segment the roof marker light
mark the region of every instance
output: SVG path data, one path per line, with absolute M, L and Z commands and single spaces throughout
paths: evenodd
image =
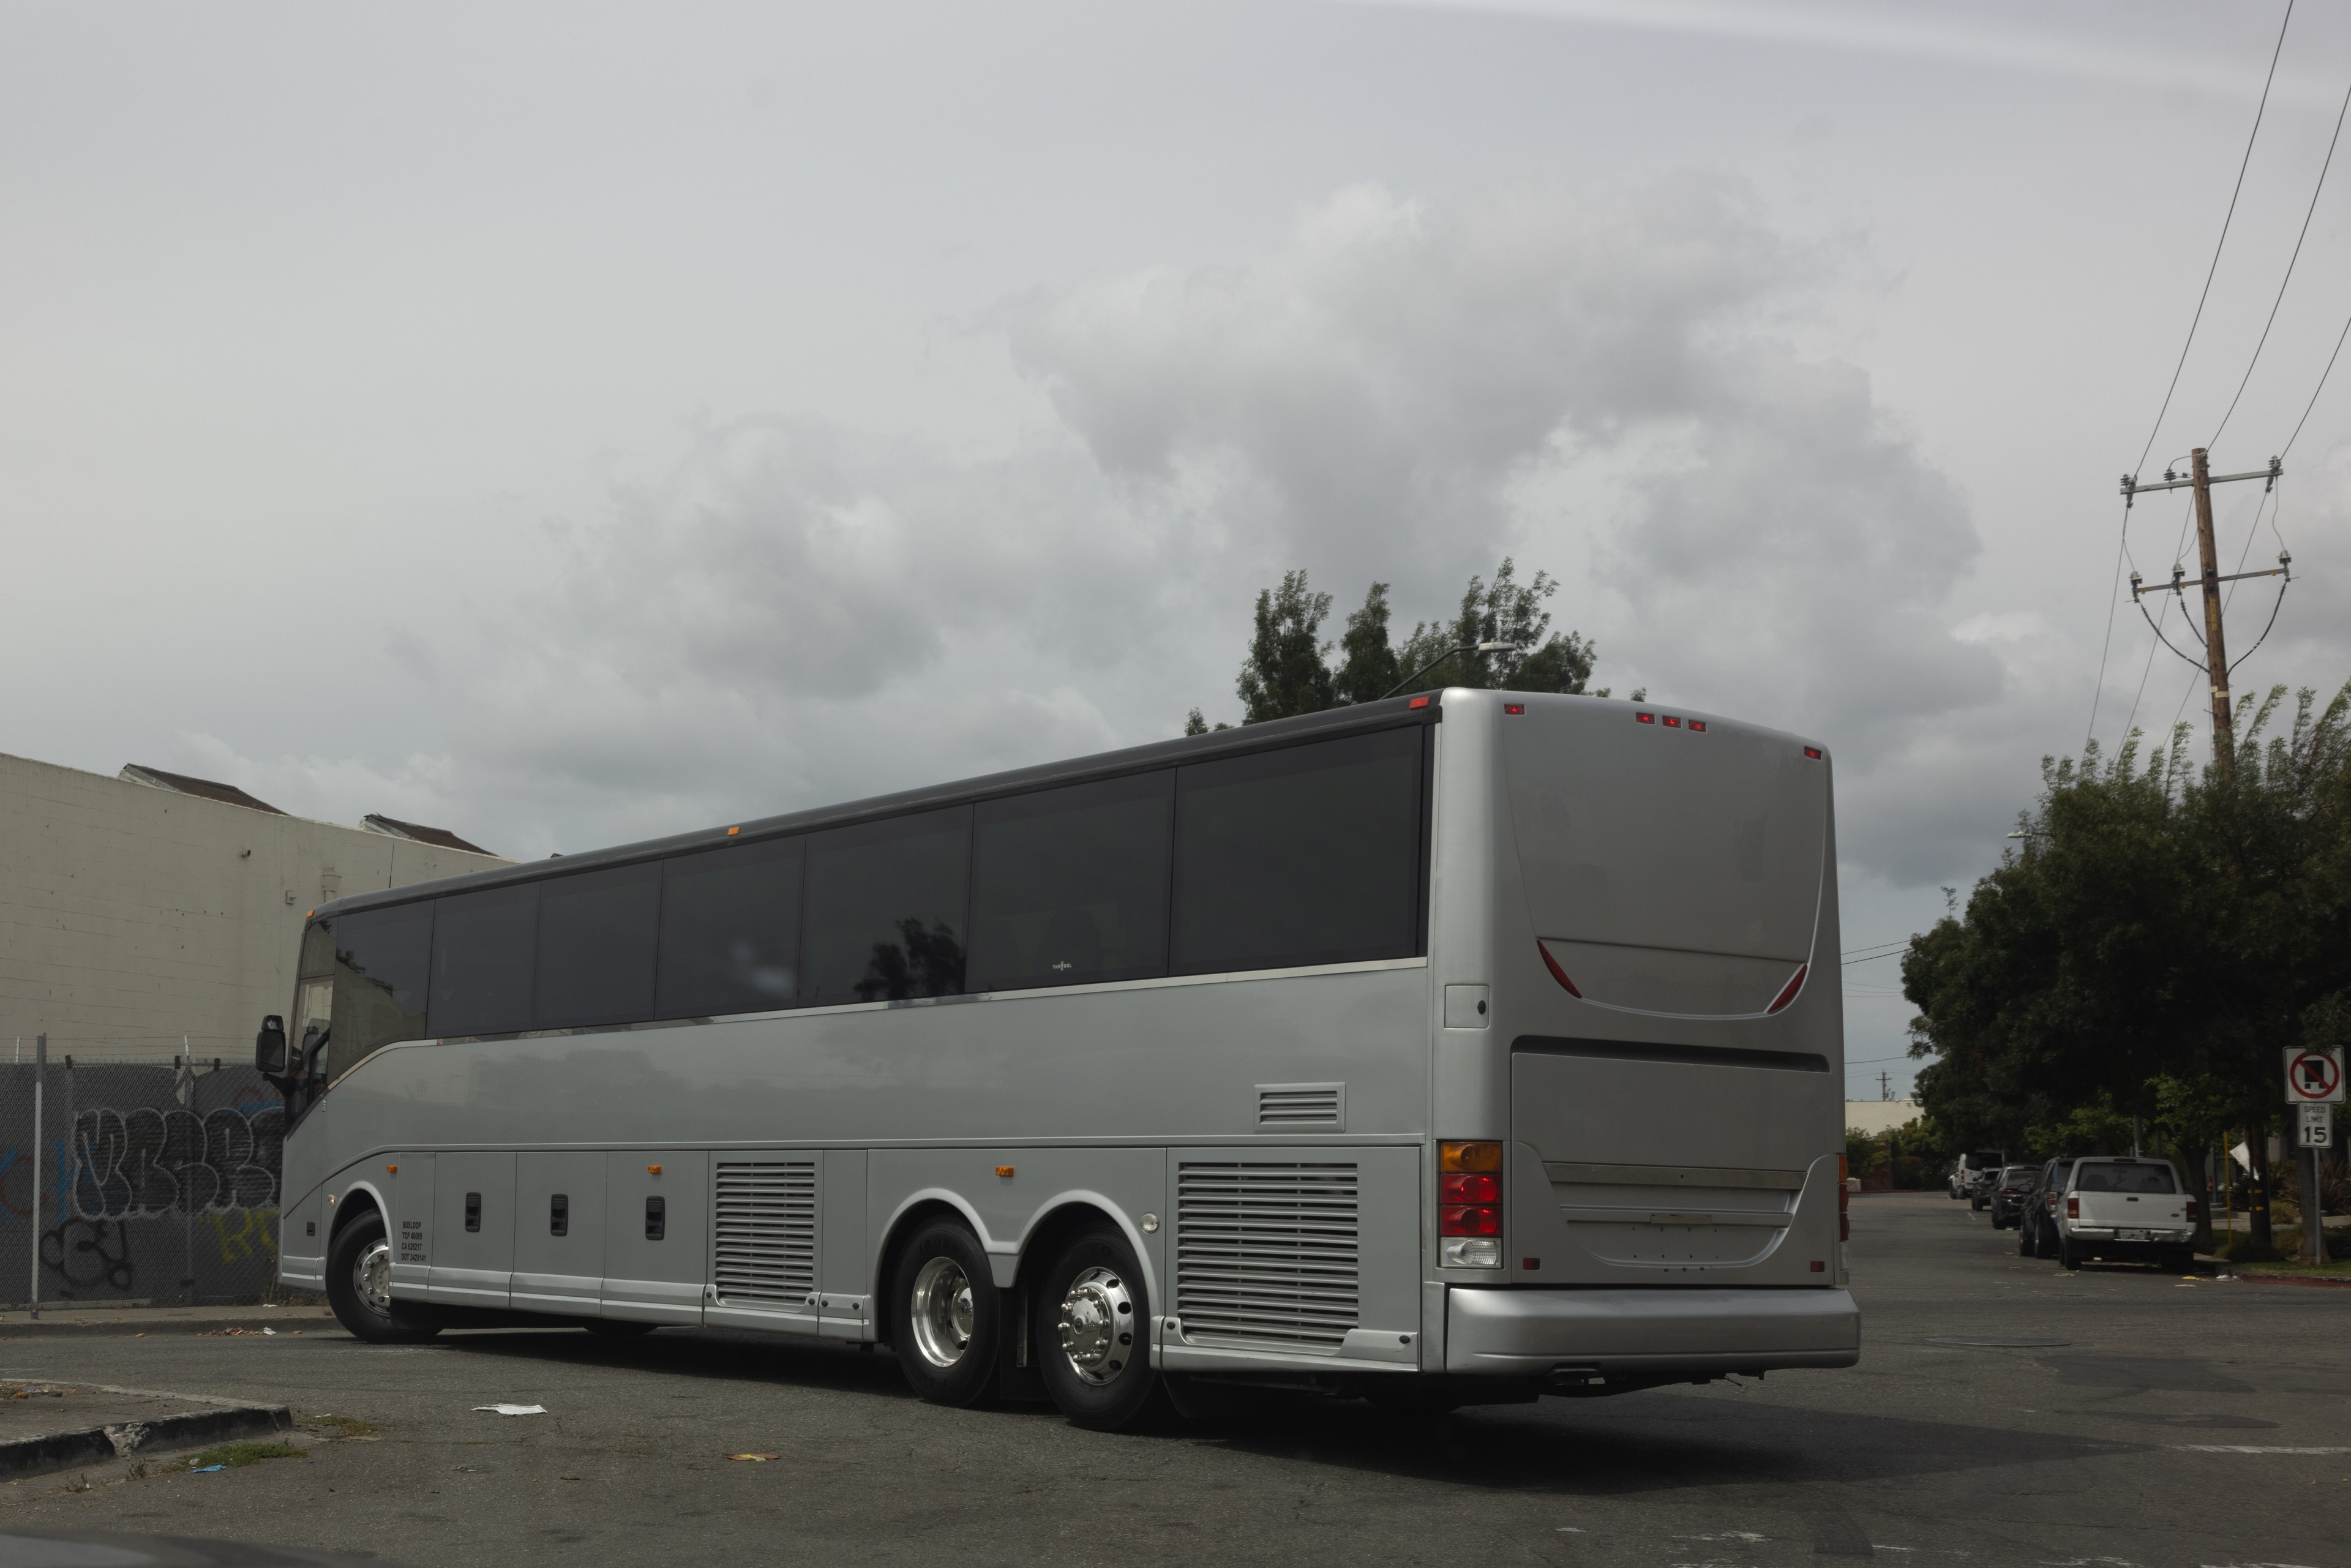
M 1793 1001 L 1802 988 L 1809 967 L 1809 964 L 1800 966 L 1782 992 L 1767 1009 L 1767 1013 L 1775 1014 L 1783 1009 Z
M 732 837 L 739 834 L 741 830 L 739 826 L 730 826 L 726 831 L 726 836 Z
M 1688 722 L 1687 727 L 1694 732 L 1705 732 L 1707 728 L 1707 721 L 1693 719 Z
M 1583 1000 L 1581 992 L 1539 937 L 1538 947 L 1546 966 L 1556 981 L 1573 997 Z
M 1682 722 L 1678 717 L 1672 716 L 1666 716 L 1663 721 L 1666 727 L 1679 727 Z
M 1420 709 L 1425 708 L 1428 706 L 1430 698 L 1425 695 L 1410 698 L 1407 705 L 1408 709 Z
M 1525 709 L 1523 703 L 1505 703 L 1503 710 L 1506 715 L 1524 715 Z
M 1656 720 L 1656 715 L 1646 712 L 1639 712 L 1635 715 L 1637 722 L 1644 724 L 1654 724 Z
M 1820 759 L 1823 755 L 1821 748 L 1807 746 L 1803 749 L 1804 754 L 1808 758 Z

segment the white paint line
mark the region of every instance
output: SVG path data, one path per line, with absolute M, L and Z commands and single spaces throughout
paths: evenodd
M 2298 1447 L 2237 1445 L 2171 1445 L 2174 1451 L 2260 1455 L 2280 1454 L 2297 1455 L 2334 1455 L 2351 1454 L 2351 1447 Z

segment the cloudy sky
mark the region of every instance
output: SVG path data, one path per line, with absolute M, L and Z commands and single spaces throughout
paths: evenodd
M 1497 5 L 464 7 L 0 5 L 0 527 L 8 570 L 0 750 L 107 772 L 132 760 L 232 780 L 291 810 L 349 822 L 371 810 L 447 825 L 512 855 L 538 856 L 1172 735 L 1192 705 L 1226 717 L 1254 591 L 1297 566 L 1348 605 L 1377 577 L 1409 622 L 1507 554 L 1561 579 L 1556 615 L 1599 643 L 1599 682 L 1823 737 L 1838 755 L 1846 948 L 1906 936 L 1995 860 L 2043 757 L 2138 726 L 2170 726 L 2198 682 L 2114 596 L 2120 474 L 2137 463 L 2197 301 L 2277 37 L 2277 5 L 1868 5 L 1535 0 Z M 2149 471 L 2214 434 L 2277 294 L 2351 77 L 2351 14 L 2306 4 L 2289 33 L 2231 234 Z M 2337 685 L 2351 657 L 2351 367 L 2340 368 L 2288 456 L 2284 486 L 2221 494 L 2223 553 L 2264 566 L 2285 543 L 2306 575 L 2239 682 Z M 2285 445 L 2351 308 L 2351 170 L 2335 170 L 2216 465 L 2252 468 Z M 1855 1092 L 1907 1081 L 1892 964 L 1846 968 Z M 2129 559 L 2153 579 L 2179 559 L 2181 506 L 2163 498 L 2133 514 Z M 2252 584 L 2231 625 L 2242 646 L 2269 608 Z

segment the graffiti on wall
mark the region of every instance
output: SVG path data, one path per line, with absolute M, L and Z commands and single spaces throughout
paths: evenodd
M 75 1114 L 69 1198 L 71 1215 L 88 1220 L 135 1218 L 277 1207 L 283 1139 L 283 1107 L 271 1106 L 246 1113 L 225 1107 L 201 1116 L 188 1110 L 88 1108 Z
M 131 1299 L 227 1301 L 257 1300 L 276 1275 L 285 1117 L 276 1095 L 255 1076 L 236 1070 L 191 1077 L 165 1067 L 109 1063 L 48 1071 L 37 1198 L 31 1154 L 31 1064 L 0 1064 L 0 1301 L 20 1301 L 27 1265 L 37 1265 L 44 1298 L 58 1300 Z

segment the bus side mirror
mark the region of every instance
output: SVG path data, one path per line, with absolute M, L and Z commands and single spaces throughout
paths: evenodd
M 287 1063 L 287 1042 L 282 1019 L 279 1015 L 269 1015 L 265 1018 L 256 1039 L 256 1067 L 264 1077 L 284 1077 Z

